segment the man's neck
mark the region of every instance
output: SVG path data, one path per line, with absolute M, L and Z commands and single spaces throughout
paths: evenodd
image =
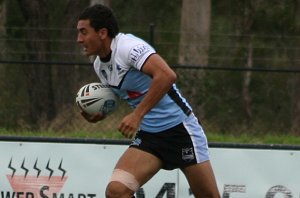
M 109 62 L 111 55 L 112 50 L 111 52 L 111 47 L 112 39 L 110 38 L 108 38 L 103 41 L 103 45 L 104 45 L 100 53 L 99 54 L 100 59 L 107 60 L 107 58 Z

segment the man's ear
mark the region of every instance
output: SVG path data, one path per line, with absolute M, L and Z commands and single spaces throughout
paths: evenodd
M 106 39 L 104 38 L 108 37 L 108 32 L 107 28 L 102 28 L 98 30 L 98 35 L 100 38 L 101 39 Z

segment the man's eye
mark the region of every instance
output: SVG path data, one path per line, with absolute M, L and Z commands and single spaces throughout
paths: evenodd
M 79 32 L 84 35 L 88 34 L 86 33 L 88 32 L 84 29 L 80 29 Z

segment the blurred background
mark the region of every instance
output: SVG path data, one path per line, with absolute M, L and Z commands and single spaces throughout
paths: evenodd
M 224 0 L 220 1 L 202 0 L 175 0 L 169 1 L 151 0 L 0 0 L 0 131 L 34 131 L 38 136 L 40 131 L 51 131 L 57 133 L 64 133 L 70 131 L 96 131 L 114 132 L 119 121 L 130 109 L 121 101 L 118 110 L 101 123 L 89 124 L 81 117 L 75 103 L 76 94 L 80 87 L 87 83 L 98 81 L 92 67 L 93 57 L 87 58 L 82 55 L 80 47 L 76 42 L 77 33 L 76 28 L 78 15 L 85 7 L 97 3 L 108 5 L 113 9 L 119 21 L 121 32 L 134 34 L 149 42 L 177 73 L 178 77 L 177 84 L 184 96 L 188 99 L 207 132 L 215 132 L 225 134 L 287 134 L 300 135 L 300 0 Z

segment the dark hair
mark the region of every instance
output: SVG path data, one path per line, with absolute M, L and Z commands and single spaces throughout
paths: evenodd
M 78 20 L 84 20 L 89 19 L 90 21 L 90 25 L 97 31 L 102 28 L 107 28 L 109 37 L 113 38 L 119 33 L 119 29 L 117 21 L 111 9 L 105 6 L 100 4 L 97 4 L 87 8 L 79 15 Z

